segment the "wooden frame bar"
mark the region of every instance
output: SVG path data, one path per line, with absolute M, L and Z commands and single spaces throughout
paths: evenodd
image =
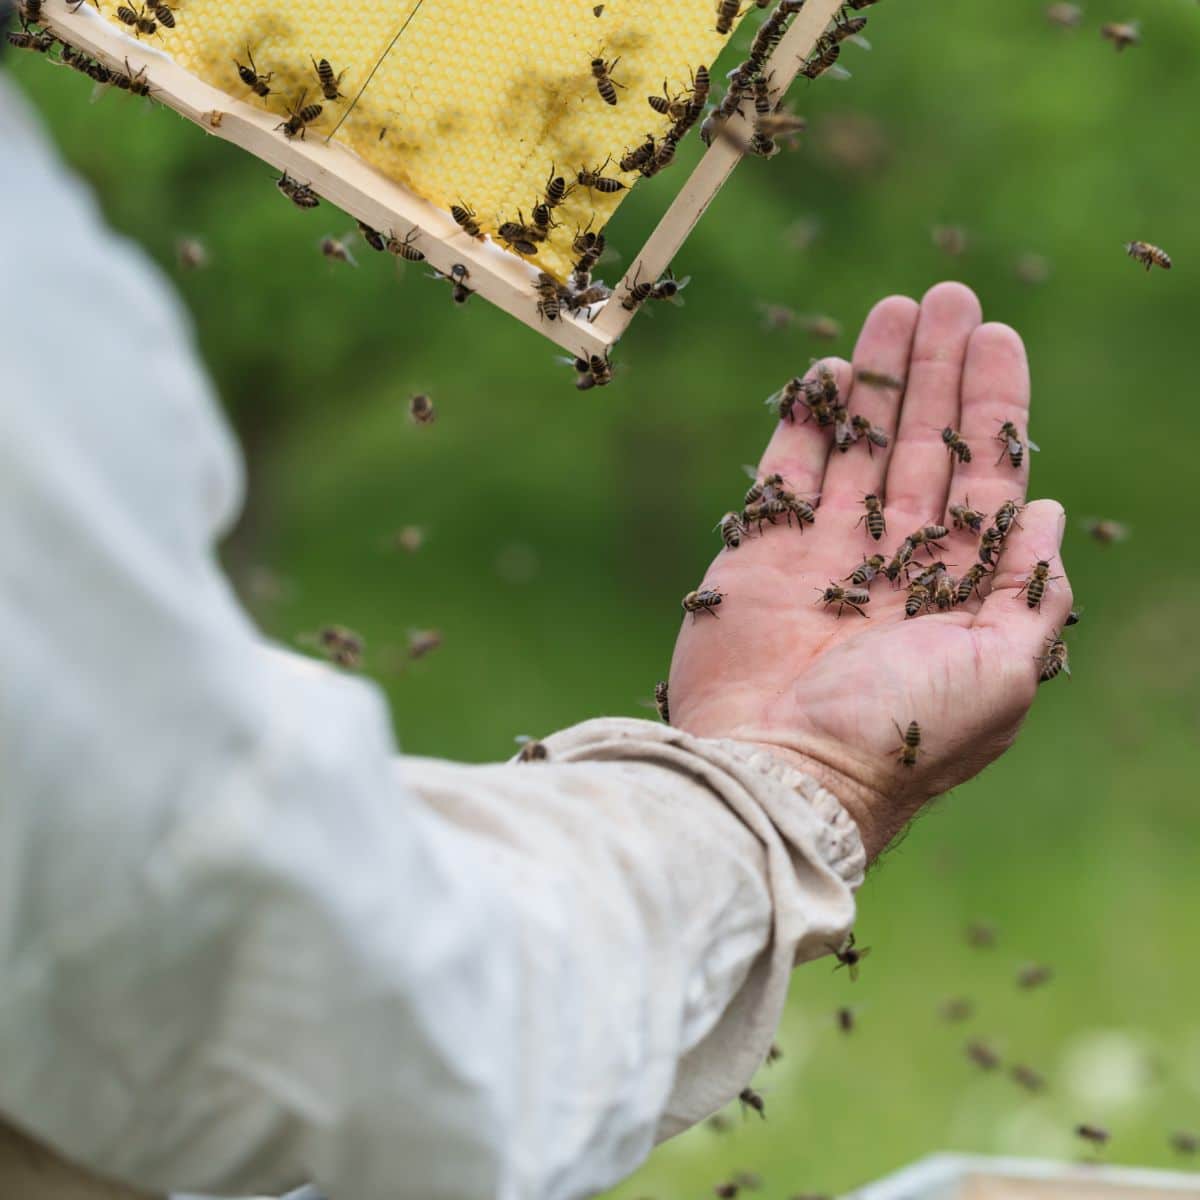
M 59 38 L 115 70 L 144 70 L 154 98 L 215 136 L 231 142 L 287 174 L 371 228 L 403 238 L 410 237 L 432 267 L 446 275 L 459 263 L 468 269 L 467 287 L 574 355 L 605 355 L 626 331 L 635 314 L 621 304 L 635 276 L 653 282 L 663 274 L 745 152 L 734 138 L 716 137 L 593 322 L 564 311 L 557 321 L 547 321 L 540 315 L 533 287 L 539 271 L 520 257 L 470 237 L 456 225 L 450 215 L 379 173 L 347 148 L 319 138 L 288 140 L 275 131 L 279 118 L 207 84 L 158 51 L 133 40 L 85 5 L 73 12 L 67 0 L 44 0 L 42 23 Z M 772 78 L 772 99 L 779 101 L 845 0 L 807 0 L 768 60 L 766 70 Z

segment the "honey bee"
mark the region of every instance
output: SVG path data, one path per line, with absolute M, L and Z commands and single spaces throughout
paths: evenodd
M 995 514 L 994 523 L 995 527 L 1002 536 L 1006 537 L 1014 525 L 1020 528 L 1018 516 L 1022 508 L 1015 500 L 1009 499 L 1002 504 Z
M 857 414 L 850 417 L 850 423 L 855 435 L 855 440 L 866 438 L 869 452 L 873 457 L 873 447 L 886 448 L 889 444 L 889 438 L 886 432 L 879 427 L 872 424 L 866 417 Z
M 960 226 L 939 226 L 932 227 L 931 233 L 931 239 L 936 249 L 953 257 L 960 257 L 967 251 L 969 239 L 966 230 Z
M 602 56 L 599 55 L 591 60 L 590 69 L 600 95 L 606 104 L 614 106 L 618 103 L 617 87 L 624 88 L 625 84 L 620 84 L 612 78 L 611 72 L 620 60 L 620 56 L 610 62 L 606 62 Z
M 1010 1070 L 1010 1075 L 1015 1082 L 1029 1092 L 1036 1093 L 1043 1091 L 1046 1086 L 1046 1079 L 1037 1071 L 1026 1064 L 1016 1064 Z
M 613 368 L 609 356 L 608 350 L 602 355 L 592 354 L 588 356 L 589 369 L 596 386 L 604 386 L 612 382 L 613 374 Z
M 930 597 L 930 589 L 928 585 L 917 580 L 908 583 L 905 605 L 905 615 L 907 620 L 919 615 L 929 603 Z
M 969 463 L 972 458 L 970 447 L 962 438 L 958 432 L 948 425 L 941 430 L 941 438 L 951 454 L 956 457 L 960 463 Z
M 724 600 L 725 594 L 716 589 L 691 590 L 682 600 L 682 606 L 686 612 L 691 613 L 694 621 L 701 612 L 707 612 L 715 617 L 719 615 L 715 610 Z
M 1062 0 L 1058 0 L 1048 5 L 1045 12 L 1046 18 L 1051 24 L 1063 29 L 1070 29 L 1078 27 L 1082 20 L 1083 12 L 1079 5 Z
M 484 235 L 476 219 L 476 214 L 470 206 L 460 202 L 450 206 L 450 213 L 454 221 L 470 236 L 480 241 L 484 240 Z
M 436 419 L 436 410 L 429 394 L 419 393 L 411 397 L 409 403 L 409 414 L 411 419 L 415 424 L 422 425 L 432 424 Z
M 739 1094 L 738 1099 L 744 1108 L 751 1108 L 765 1120 L 765 1101 L 762 1095 L 751 1087 L 746 1087 Z
M 8 43 L 15 48 L 28 50 L 35 53 L 48 54 L 53 48 L 57 40 L 53 34 L 46 30 L 32 30 L 26 26 L 20 30 L 8 30 L 6 36 Z
M 497 237 L 511 248 L 524 255 L 531 256 L 537 255 L 539 251 L 538 241 L 544 236 L 538 231 L 533 230 L 520 221 L 507 221 L 500 224 L 497 230 Z
M 453 264 L 448 277 L 452 284 L 452 301 L 458 305 L 464 305 L 475 292 L 467 286 L 466 281 L 470 276 L 470 272 L 464 264 Z
M 1062 577 L 1049 575 L 1050 565 L 1049 560 L 1039 560 L 1035 565 L 1033 574 L 1024 581 L 1017 593 L 1018 598 L 1024 592 L 1028 608 L 1040 610 L 1041 604 L 1049 583 Z
M 973 1039 L 966 1044 L 965 1051 L 970 1061 L 984 1070 L 989 1071 L 997 1069 L 1001 1061 L 998 1054 L 986 1043 L 978 1039 Z
M 839 404 L 833 409 L 834 425 L 834 445 L 839 452 L 846 453 L 857 440 L 859 436 L 852 427 L 848 410 L 844 405 Z
M 1140 26 L 1138 22 L 1109 22 L 1101 26 L 1101 36 L 1113 43 L 1115 49 L 1119 52 L 1130 46 L 1140 43 Z
M 649 295 L 649 299 L 656 301 L 682 304 L 679 294 L 689 283 L 692 277 L 686 276 L 681 279 L 677 279 L 669 267 L 666 274 L 654 284 Z
M 1034 452 L 1040 448 L 1030 440 L 1022 441 L 1016 426 L 1012 421 L 1003 421 L 999 432 L 995 435 L 995 439 L 1001 443 L 1003 448 L 1000 456 L 996 461 L 998 465 L 1007 455 L 1014 469 L 1019 469 L 1022 464 L 1026 448 Z
M 415 553 L 423 546 L 425 539 L 425 532 L 420 526 L 409 525 L 397 530 L 390 540 L 393 546 L 408 553 Z
M 641 266 L 640 262 L 633 278 L 627 286 L 627 293 L 622 302 L 622 307 L 627 311 L 634 311 L 649 298 L 654 286 L 652 282 L 639 282 Z
M 913 719 L 903 732 L 897 722 L 892 721 L 901 737 L 901 744 L 897 749 L 899 753 L 897 760 L 903 767 L 910 768 L 915 766 L 920 752 L 922 733 L 919 723 Z
M 257 68 L 248 45 L 247 56 L 250 65 L 243 64 L 236 59 L 233 60 L 242 83 L 262 98 L 271 94 L 270 82 L 273 77 L 274 72 L 260 73 Z
M 1076 1135 L 1082 1139 L 1102 1147 L 1108 1143 L 1111 1137 L 1110 1131 L 1100 1126 L 1089 1123 L 1080 1123 L 1075 1128 Z
M 666 724 L 670 724 L 668 681 L 657 681 L 654 688 L 654 699 L 656 710 L 660 719 Z
M 381 233 L 360 220 L 358 224 L 359 231 L 364 240 L 372 249 L 378 252 L 384 252 L 387 248 L 386 240 Z
M 842 1006 L 836 1010 L 835 1019 L 838 1029 L 843 1033 L 848 1035 L 853 1032 L 856 1022 L 855 1014 L 853 1009 L 847 1006 Z
M 148 6 L 161 26 L 173 30 L 176 26 L 176 20 L 173 9 L 165 3 L 151 1 Z
M 291 140 L 298 136 L 305 141 L 307 126 L 317 120 L 323 112 L 323 104 L 304 104 L 308 90 L 302 90 L 295 104 L 287 106 L 288 118 L 276 126 L 276 130 L 282 130 L 286 139 Z
M 935 607 L 940 611 L 947 611 L 955 605 L 957 597 L 957 582 L 943 569 L 937 576 L 933 587 L 932 600 Z
M 152 88 L 146 76 L 145 65 L 134 72 L 127 58 L 125 58 L 125 72 L 111 71 L 111 84 L 119 89 L 127 91 L 134 95 L 149 97 L 152 93 Z
M 786 110 L 782 110 L 762 116 L 757 119 L 755 128 L 757 134 L 769 139 L 782 138 L 792 138 L 807 130 L 807 118 Z
M 1038 683 L 1049 681 L 1061 673 L 1070 676 L 1069 658 L 1066 644 L 1060 634 L 1049 637 L 1044 654 L 1034 659 L 1039 668 Z
M 886 562 L 885 556 L 876 554 L 867 558 L 844 579 L 859 587 L 868 586 L 882 570 Z
M 516 760 L 520 764 L 546 761 L 549 757 L 549 752 L 544 743 L 538 739 L 522 736 L 517 739 L 522 745 Z
M 324 57 L 318 61 L 310 55 L 314 70 L 317 76 L 322 93 L 325 99 L 332 102 L 344 97 L 340 90 L 340 83 L 346 72 L 347 68 L 336 74 L 328 59 Z
M 582 166 L 577 173 L 577 180 L 578 184 L 588 190 L 592 190 L 605 194 L 612 194 L 626 189 L 627 185 L 623 182 L 614 178 L 605 176 L 601 173 L 612 159 L 608 158 L 597 168 L 593 170 Z
M 780 389 L 767 398 L 764 404 L 775 409 L 779 419 L 794 423 L 795 419 L 794 410 L 795 404 L 805 396 L 804 382 L 798 377 L 793 377 Z
M 788 506 L 791 512 L 795 515 L 802 530 L 803 524 L 815 524 L 815 508 L 813 504 L 794 496 L 789 492 L 781 497 Z
M 314 641 L 328 659 L 345 669 L 356 669 L 361 666 L 365 643 L 360 635 L 347 628 L 336 625 L 330 625 L 322 628 L 315 636 L 303 635 L 299 640 L 309 642 Z
M 1043 964 L 1031 963 L 1020 968 L 1016 976 L 1017 987 L 1028 990 L 1041 986 L 1049 981 L 1053 976 L 1053 969 Z
M 957 585 L 956 600 L 957 604 L 965 604 L 975 592 L 982 600 L 982 593 L 979 585 L 988 573 L 987 567 L 981 563 L 974 563 L 967 568 Z
M 543 319 L 551 321 L 558 320 L 560 316 L 562 305 L 562 298 L 560 286 L 554 277 L 545 272 L 540 272 L 534 285 L 534 291 L 540 297 L 537 306 L 539 314 Z
M 36 24 L 42 21 L 43 0 L 19 0 L 17 7 L 18 18 L 25 28 L 30 24 Z
M 619 161 L 618 166 L 622 171 L 631 172 L 642 170 L 655 159 L 657 148 L 657 142 L 653 135 L 647 133 L 646 140 L 627 152 Z
M 1034 286 L 1044 284 L 1051 275 L 1051 264 L 1044 256 L 1030 252 L 1025 252 L 1019 256 L 1014 265 L 1014 274 L 1019 281 L 1027 285 Z
M 1176 1153 L 1194 1155 L 1200 1148 L 1200 1136 L 1194 1133 L 1185 1131 L 1176 1131 L 1169 1137 L 1169 1145 Z
M 989 949 L 995 946 L 998 936 L 996 927 L 985 922 L 978 921 L 970 923 L 966 930 L 966 939 L 969 946 L 978 949 Z
M 717 7 L 716 32 L 723 35 L 728 34 L 732 29 L 734 23 L 741 13 L 741 0 L 717 0 Z
M 884 573 L 890 582 L 896 583 L 901 573 L 909 564 L 916 549 L 910 539 L 905 539 L 895 553 L 893 557 L 885 568 Z
M 780 148 L 774 139 L 756 128 L 751 137 L 744 147 L 745 151 L 749 153 L 765 159 L 773 158 L 779 152 Z
M 821 595 L 817 603 L 822 603 L 827 607 L 832 604 L 837 604 L 837 616 L 839 619 L 844 608 L 849 607 L 865 618 L 869 615 L 861 607 L 871 602 L 868 589 L 855 587 L 845 588 L 831 580 L 829 586 L 823 589 L 817 588 Z
M 385 243 L 386 249 L 397 257 L 412 262 L 424 261 L 425 257 L 423 252 L 415 248 L 414 243 L 420 231 L 414 226 L 403 240 L 396 237 L 394 233 L 389 233 Z
M 321 203 L 311 184 L 303 184 L 298 180 L 293 179 L 286 171 L 275 182 L 275 186 L 299 209 L 314 209 Z
M 320 249 L 323 256 L 332 262 L 339 262 L 354 266 L 358 266 L 345 240 L 326 235 L 320 242 Z
M 439 630 L 410 630 L 408 636 L 407 655 L 410 661 L 417 661 L 431 653 L 443 644 L 443 636 Z
M 580 275 L 589 275 L 591 271 L 598 263 L 606 248 L 606 240 L 603 234 L 593 232 L 589 229 L 577 231 L 572 243 L 573 252 L 579 256 L 573 267 L 573 273 Z
M 142 35 L 151 36 L 157 32 L 157 21 L 145 15 L 145 5 L 136 10 L 129 6 L 123 4 L 116 7 L 116 15 L 119 21 L 132 28 L 139 39 Z
M 705 1122 L 706 1127 L 719 1134 L 729 1132 L 732 1127 L 732 1122 L 728 1117 L 721 1113 L 716 1113 Z
M 957 1023 L 969 1019 L 973 1013 L 973 1005 L 966 997 L 950 997 L 939 1006 L 939 1014 L 942 1019 L 950 1023 Z
M 868 534 L 872 539 L 877 541 L 881 540 L 886 530 L 886 523 L 882 505 L 877 495 L 873 493 L 865 496 L 863 500 L 865 511 L 856 524 L 864 524 Z
M 668 82 L 663 80 L 663 94 L 647 97 L 648 103 L 655 112 L 668 117 L 673 121 L 679 121 L 687 115 L 690 104 L 689 98 L 682 92 L 672 97 L 668 89 Z M 707 78 L 707 69 L 703 68 L 705 72 Z
M 842 328 L 840 323 L 832 317 L 822 314 L 797 315 L 796 325 L 799 329 L 810 336 L 827 341 L 832 341 L 841 336 Z
M 1128 527 L 1118 522 L 1107 519 L 1088 519 L 1083 524 L 1084 530 L 1094 539 L 1102 544 L 1108 545 L 1125 540 L 1129 535 Z
M 995 566 L 996 555 L 1003 543 L 1004 536 L 995 525 L 988 527 L 983 533 L 979 548 L 979 561 L 989 566 Z
M 916 549 L 924 545 L 933 560 L 933 548 L 944 551 L 945 547 L 940 543 L 940 539 L 946 537 L 948 533 L 946 527 L 934 524 L 929 524 L 909 535 L 907 541 Z
M 953 527 L 957 530 L 969 529 L 976 533 L 980 533 L 982 529 L 982 523 L 986 514 L 974 509 L 969 506 L 969 496 L 960 504 L 951 504 L 948 508 L 948 512 L 952 519 Z
M 738 1195 L 740 1188 L 738 1184 L 734 1181 L 729 1181 L 714 1185 L 713 1192 L 718 1200 L 733 1200 Z
M 729 549 L 736 549 L 740 544 L 747 531 L 739 513 L 731 511 L 726 513 L 718 524 L 716 528 L 720 530 L 721 536 L 725 546 Z
M 1143 241 L 1133 241 L 1125 245 L 1126 253 L 1138 262 L 1144 264 L 1148 273 L 1152 266 L 1157 266 L 1165 270 L 1170 270 L 1172 266 L 1172 261 L 1169 255 L 1159 247 Z
M 834 968 L 834 972 L 846 968 L 851 982 L 857 981 L 859 974 L 859 965 L 863 959 L 869 955 L 871 947 L 857 947 L 855 934 L 851 931 L 839 947 L 827 943 L 827 947 L 837 960 L 837 964 Z
M 550 209 L 554 209 L 564 202 L 574 189 L 574 185 L 568 185 L 564 177 L 556 174 L 552 164 L 544 189 L 545 203 Z
M 1066 627 L 1072 626 L 1078 624 L 1081 619 L 1082 614 L 1082 610 L 1076 609 L 1071 609 L 1064 623 Z
M 827 37 L 822 37 L 818 41 L 812 54 L 805 61 L 799 73 L 810 80 L 817 78 L 834 66 L 840 54 L 840 45 L 837 40 Z
M 770 1066 L 774 1065 L 784 1057 L 784 1053 L 781 1047 L 777 1043 L 772 1042 L 768 1049 L 765 1060 L 765 1065 Z
M 686 119 L 688 126 L 695 123 L 708 100 L 711 88 L 711 77 L 708 65 L 702 64 L 692 73 L 691 86 L 691 92 Z M 677 121 L 682 119 L 675 117 Z

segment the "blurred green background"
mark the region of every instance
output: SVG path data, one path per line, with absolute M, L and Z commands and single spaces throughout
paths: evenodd
M 1070 636 L 1074 677 L 1046 686 L 1017 748 L 979 779 L 941 801 L 876 869 L 862 896 L 859 939 L 874 948 L 857 985 L 819 963 L 799 973 L 780 1041 L 786 1057 L 762 1076 L 768 1121 L 735 1113 L 728 1133 L 701 1127 L 660 1151 L 620 1195 L 701 1196 L 739 1167 L 762 1173 L 766 1197 L 845 1190 L 936 1148 L 1074 1157 L 1073 1123 L 1090 1119 L 1113 1129 L 1110 1160 L 1169 1165 L 1169 1131 L 1200 1126 L 1200 962 L 1197 951 L 1200 643 L 1191 521 L 1200 423 L 1195 342 L 1200 313 L 1200 163 L 1195 144 L 1200 6 L 1189 0 L 1090 3 L 1078 31 L 1053 29 L 1037 2 L 947 7 L 886 2 L 870 10 L 872 51 L 845 47 L 852 79 L 797 86 L 793 103 L 812 123 L 798 151 L 745 165 L 715 203 L 676 265 L 694 278 L 685 307 L 638 319 L 616 355 L 623 370 L 612 387 L 578 395 L 550 345 L 478 300 L 456 311 L 444 288 L 358 243 L 359 270 L 326 263 L 316 243 L 354 225 L 328 205 L 303 214 L 278 195 L 268 168 L 166 113 L 113 92 L 90 105 L 88 81 L 16 54 L 6 63 L 42 109 L 67 158 L 94 185 L 108 218 L 177 275 L 207 360 L 250 459 L 251 499 L 226 559 L 265 629 L 285 641 L 337 621 L 366 636 L 368 669 L 388 691 L 407 750 L 479 761 L 512 754 L 514 740 L 601 713 L 637 714 L 668 666 L 680 601 L 717 547 L 712 523 L 738 493 L 771 425 L 761 400 L 818 353 L 848 353 L 858 324 L 877 297 L 959 277 L 979 291 L 987 317 L 1012 323 L 1027 338 L 1034 374 L 1034 493 L 1063 499 L 1073 519 L 1066 554 L 1085 620 Z M 637 189 L 609 230 L 616 246 L 637 247 L 681 179 L 681 168 Z M 1047 1074 L 1050 1088 L 1038 1098 L 968 1063 L 962 1045 L 974 1033 Z M 844 333 L 830 342 L 762 328 L 761 301 L 835 317 Z M 1176 269 L 1147 275 L 1123 253 L 1131 237 L 1164 245 Z M 1078 522 L 1097 514 L 1129 523 L 1132 540 L 1110 548 L 1090 542 Z M 1101 21 L 1140 17 L 1145 41 L 1119 55 L 1098 35 Z M 204 239 L 209 269 L 179 277 L 173 247 L 181 234 Z M 403 664 L 408 629 L 440 629 L 445 645 L 417 663 Z M 427 388 L 438 406 L 437 424 L 418 429 L 405 416 L 408 395 Z M 951 259 L 931 241 L 933 225 L 963 225 L 970 240 L 963 256 Z M 1012 976 L 1031 959 L 1056 968 L 1045 988 L 1021 992 Z M 999 941 L 989 951 L 968 947 L 963 929 L 976 918 L 996 922 Z M 973 999 L 973 1019 L 950 1026 L 936 1010 L 952 994 Z M 415 555 L 393 548 L 394 531 L 413 523 L 428 535 Z M 1045 257 L 1048 279 L 1023 283 L 1016 264 L 1027 253 Z M 855 1033 L 839 1034 L 832 1015 L 842 1003 L 858 1007 Z

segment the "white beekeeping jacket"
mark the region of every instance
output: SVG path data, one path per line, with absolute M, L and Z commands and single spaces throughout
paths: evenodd
M 243 474 L 172 292 L 138 250 L 104 230 L 88 193 L 54 161 L 13 90 L 0 82 L 0 750 L 0 1112 L 13 1130 L 0 1138 L 0 1196 L 50 1200 L 177 1191 L 218 1194 L 276 1193 L 312 1182 L 334 1200 L 572 1198 L 594 1193 L 634 1169 L 655 1143 L 726 1104 L 762 1062 L 781 1011 L 792 966 L 839 942 L 851 924 L 864 857 L 855 827 L 831 795 L 763 753 L 641 721 L 597 720 L 554 735 L 548 763 L 471 767 L 398 757 L 383 696 L 370 684 L 266 644 L 236 602 L 213 552 L 238 511 Z

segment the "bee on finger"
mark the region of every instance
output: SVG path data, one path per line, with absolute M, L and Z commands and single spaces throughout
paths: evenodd
M 611 73 L 620 60 L 620 56 L 611 61 L 606 61 L 601 55 L 597 55 L 590 63 L 591 73 L 596 83 L 598 92 L 606 104 L 614 107 L 618 102 L 617 87 L 624 89 L 625 85 L 614 80 Z
M 247 57 L 249 61 L 249 66 L 234 59 L 235 66 L 241 82 L 260 97 L 265 97 L 271 94 L 270 82 L 273 77 L 274 72 L 261 73 L 257 69 L 249 46 L 247 46 Z
M 827 943 L 827 947 L 837 960 L 837 965 L 833 968 L 835 972 L 842 969 L 846 969 L 852 983 L 858 980 L 860 962 L 869 955 L 871 947 L 857 947 L 855 934 L 851 931 L 839 946 Z
M 959 433 L 951 427 L 947 426 L 941 430 L 941 438 L 952 456 L 956 457 L 961 464 L 969 463 L 973 457 L 969 446 Z
M 899 756 L 897 760 L 903 767 L 910 768 L 915 766 L 921 749 L 922 733 L 919 723 L 914 719 L 908 725 L 906 729 L 902 730 L 897 722 L 892 721 L 901 739 L 901 745 L 897 748 Z
M 869 586 L 876 577 L 883 569 L 887 560 L 883 555 L 876 554 L 865 559 L 844 579 L 859 587 Z
M 834 445 L 839 452 L 846 453 L 860 436 L 852 426 L 848 410 L 844 405 L 838 404 L 834 410 Z
M 1034 659 L 1039 669 L 1038 679 L 1039 683 L 1048 681 L 1063 673 L 1070 677 L 1069 657 L 1067 647 L 1061 633 L 1048 638 L 1044 653 Z
M 1101 36 L 1113 43 L 1115 49 L 1119 52 L 1130 46 L 1138 44 L 1141 40 L 1139 22 L 1112 22 L 1106 23 L 1100 28 Z
M 715 610 L 724 600 L 726 594 L 714 589 L 691 590 L 682 600 L 682 606 L 685 612 L 691 613 L 694 622 L 700 613 L 705 612 L 716 618 L 720 615 Z
M 602 175 L 611 160 L 611 156 L 598 167 L 593 170 L 585 166 L 580 168 L 577 173 L 577 184 L 587 190 L 593 190 L 603 194 L 612 194 L 626 189 L 627 185 L 623 181 Z
M 791 423 L 795 423 L 795 415 L 794 410 L 797 402 L 803 402 L 806 397 L 804 382 L 798 377 L 793 377 L 778 391 L 772 394 L 765 402 L 767 406 L 775 409 L 780 420 L 785 420 Z
M 874 541 L 880 541 L 886 531 L 886 523 L 882 503 L 876 494 L 872 493 L 866 495 L 863 500 L 865 511 L 855 525 L 864 524 L 868 534 Z
M 835 1014 L 835 1021 L 840 1032 L 848 1035 L 853 1032 L 856 1024 L 856 1018 L 854 1010 L 846 1005 L 838 1008 Z
M 857 381 L 870 386 L 899 391 L 903 391 L 906 385 L 904 378 L 882 371 L 865 368 L 855 368 L 855 377 Z
M 1019 505 L 1015 500 L 1009 499 L 1004 502 L 997 511 L 994 518 L 994 526 L 1005 538 L 1013 527 L 1021 528 L 1018 518 L 1023 506 Z
M 720 531 L 725 547 L 731 550 L 739 547 L 743 538 L 748 532 L 740 514 L 732 511 L 725 514 L 716 527 Z
M 827 588 L 815 588 L 821 595 L 817 603 L 827 606 L 837 604 L 837 616 L 839 620 L 844 608 L 849 607 L 863 617 L 869 616 L 862 607 L 870 602 L 870 592 L 865 588 L 853 587 L 845 588 L 831 580 Z
M 953 527 L 957 530 L 969 529 L 975 533 L 980 533 L 982 529 L 982 524 L 986 514 L 974 509 L 969 506 L 969 496 L 960 504 L 953 504 L 948 507 L 948 512 L 952 519 Z
M 457 225 L 472 238 L 480 241 L 484 240 L 484 235 L 476 218 L 475 210 L 461 201 L 450 206 L 450 214 Z
M 1022 584 L 1017 593 L 1018 598 L 1024 593 L 1028 607 L 1039 611 L 1049 583 L 1062 578 L 1062 576 L 1050 576 L 1050 562 L 1046 560 L 1039 560 L 1035 565 L 1032 574 Z
M 1172 261 L 1169 255 L 1164 250 L 1157 246 L 1143 241 L 1133 241 L 1125 245 L 1126 253 L 1138 262 L 1144 264 L 1148 273 L 1153 265 L 1165 270 L 1170 270 L 1172 266 Z
M 918 580 L 914 580 L 907 585 L 906 598 L 904 607 L 906 619 L 911 619 L 919 615 L 928 605 L 930 601 L 930 589 L 928 585 Z
M 1012 421 L 1003 421 L 995 438 L 1003 447 L 1001 454 L 996 461 L 997 466 L 1007 456 L 1014 469 L 1019 469 L 1023 462 L 1026 448 L 1034 452 L 1039 449 L 1038 445 L 1027 439 L 1023 441 L 1016 426 Z
M 850 423 L 857 439 L 862 438 L 866 440 L 869 453 L 873 456 L 873 447 L 886 448 L 889 444 L 889 437 L 885 431 L 872 423 L 864 416 L 857 414 L 850 417 Z
M 884 573 L 890 582 L 897 583 L 901 574 L 908 566 L 915 551 L 915 547 L 910 539 L 905 539 L 901 544 L 888 564 L 884 569 Z
M 303 89 L 295 103 L 287 106 L 288 117 L 275 127 L 277 131 L 281 129 L 286 139 L 291 140 L 299 136 L 301 140 L 305 140 L 307 127 L 318 119 L 323 111 L 323 104 L 304 104 L 307 92 Z
M 664 680 L 656 683 L 654 689 L 654 699 L 656 710 L 660 719 L 666 724 L 670 724 L 668 682 Z
M 995 566 L 996 556 L 1004 541 L 1004 536 L 995 525 L 988 527 L 983 533 L 979 548 L 979 561 L 989 566 Z
M 966 570 L 957 583 L 956 603 L 965 604 L 974 593 L 982 600 L 980 585 L 989 572 L 987 567 L 981 563 L 973 563 Z
M 324 57 L 318 61 L 310 55 L 313 67 L 319 83 L 320 89 L 325 99 L 332 102 L 345 97 L 340 90 L 340 84 L 348 68 L 336 74 L 329 60 Z
M 908 541 L 915 549 L 924 546 L 933 560 L 933 549 L 944 551 L 946 547 L 941 544 L 940 539 L 946 537 L 948 533 L 946 527 L 934 524 L 924 526 L 908 536 Z

